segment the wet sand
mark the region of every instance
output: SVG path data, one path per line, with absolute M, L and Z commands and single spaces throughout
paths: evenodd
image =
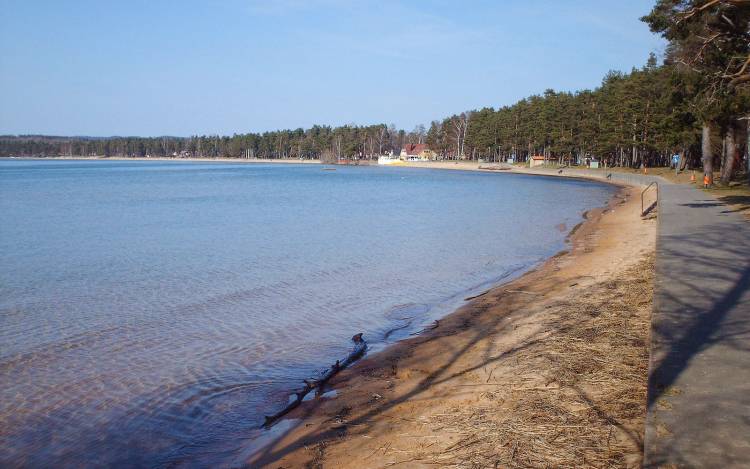
M 544 265 L 514 281 L 489 290 L 438 322 L 435 328 L 368 357 L 334 378 L 329 387 L 338 390 L 335 398 L 308 401 L 287 416 L 298 423 L 259 452 L 254 447 L 232 463 L 237 466 L 287 468 L 307 467 L 356 468 L 455 466 L 459 467 L 570 466 L 635 467 L 641 463 L 647 380 L 649 329 L 653 290 L 653 259 L 656 219 L 641 220 L 639 189 L 624 187 L 610 202 L 607 208 L 590 211 L 570 238 L 570 250 L 548 260 Z M 429 168 L 476 169 L 478 164 L 429 164 Z

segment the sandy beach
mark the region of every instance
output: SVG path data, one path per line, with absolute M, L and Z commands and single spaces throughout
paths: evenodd
M 641 464 L 647 385 L 649 329 L 653 292 L 653 271 L 656 218 L 641 219 L 639 189 L 624 186 L 605 208 L 592 210 L 570 236 L 570 248 L 515 281 L 492 288 L 435 324 L 435 328 L 366 358 L 333 379 L 329 387 L 337 390 L 336 398 L 311 400 L 289 414 L 287 422 L 297 423 L 281 437 L 258 452 L 255 447 L 233 463 L 239 466 L 285 468 L 310 467 L 466 467 L 563 466 L 632 467 Z M 477 170 L 477 163 L 442 163 L 427 166 Z
M 249 441 L 245 451 L 230 462 L 230 466 L 282 468 L 435 467 L 540 467 L 545 466 L 638 467 L 642 460 L 649 352 L 649 331 L 652 306 L 656 217 L 640 218 L 640 188 L 622 186 L 606 207 L 591 210 L 569 236 L 569 248 L 514 281 L 495 287 L 467 301 L 465 305 L 420 334 L 368 356 L 332 379 L 325 391 L 337 391 L 301 404 L 260 439 Z M 404 167 L 497 172 L 500 179 L 507 173 L 558 175 L 519 167 L 505 172 L 487 169 L 491 164 L 446 161 L 442 162 L 408 162 Z M 120 160 L 223 162 L 234 163 L 320 163 L 314 160 L 273 160 L 124 158 Z

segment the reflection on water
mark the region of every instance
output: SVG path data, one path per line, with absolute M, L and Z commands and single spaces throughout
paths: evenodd
M 286 403 L 288 392 L 316 370 L 347 354 L 351 335 L 362 331 L 375 349 L 416 332 L 457 305 L 469 292 L 525 269 L 562 248 L 565 234 L 556 225 L 575 226 L 584 210 L 604 203 L 612 189 L 597 184 L 521 176 L 373 167 L 343 167 L 332 173 L 318 167 L 181 163 L 1 161 L 0 174 L 0 466 L 37 466 L 214 464 L 234 460 L 265 415 Z

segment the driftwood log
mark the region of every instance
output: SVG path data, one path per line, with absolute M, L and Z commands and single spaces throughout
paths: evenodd
M 358 333 L 351 338 L 354 345 L 353 349 L 343 361 L 338 360 L 329 368 L 318 377 L 304 380 L 304 388 L 294 392 L 294 400 L 277 413 L 269 416 L 265 416 L 263 427 L 267 427 L 272 425 L 279 419 L 301 404 L 307 394 L 314 390 L 320 390 L 324 384 L 339 372 L 353 363 L 363 356 L 367 348 L 367 344 L 363 337 L 363 333 Z

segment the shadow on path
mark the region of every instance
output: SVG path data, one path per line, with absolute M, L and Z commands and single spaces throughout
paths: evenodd
M 656 277 L 652 331 L 651 367 L 649 376 L 648 409 L 644 466 L 655 467 L 662 464 L 695 467 L 740 467 L 750 461 L 750 441 L 742 436 L 750 433 L 750 224 L 738 215 L 722 209 L 726 204 L 690 187 L 675 187 L 665 190 L 660 206 L 660 224 L 657 245 Z

